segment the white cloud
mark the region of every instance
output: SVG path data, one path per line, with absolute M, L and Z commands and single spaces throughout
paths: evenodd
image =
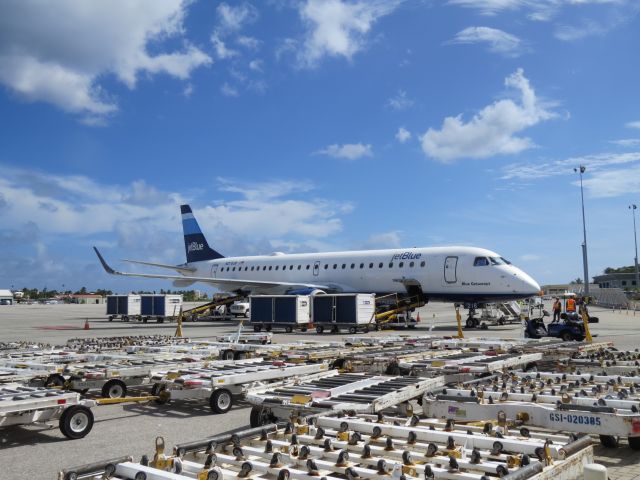
M 413 100 L 407 97 L 406 91 L 400 89 L 395 96 L 388 99 L 387 104 L 388 107 L 394 110 L 399 111 L 405 110 L 413 106 L 414 102 Z
M 612 166 L 621 165 L 640 162 L 640 152 L 629 152 L 625 153 L 609 153 L 595 154 L 576 157 L 571 157 L 551 162 L 545 162 L 533 164 L 511 164 L 506 166 L 503 171 L 502 179 L 508 180 L 513 179 L 525 180 L 538 179 L 561 175 L 569 175 L 573 174 L 573 168 L 582 165 L 586 166 L 589 173 L 598 172 Z
M 224 2 L 219 4 L 216 11 L 219 19 L 219 28 L 226 32 L 232 32 L 240 30 L 247 25 L 255 22 L 259 16 L 258 10 L 251 4 L 247 2 L 240 3 L 239 5 L 232 6 Z
M 228 47 L 225 42 L 220 36 L 219 32 L 215 31 L 212 34 L 210 39 L 213 45 L 217 58 L 223 60 L 231 58 L 237 56 L 238 52 Z
M 51 103 L 64 110 L 89 117 L 85 123 L 100 123 L 99 119 L 118 110 L 116 103 L 100 86 L 99 79 L 111 73 L 131 89 L 135 88 L 139 74 L 144 71 L 150 74 L 163 73 L 186 80 L 194 69 L 211 63 L 211 58 L 198 48 L 184 40 L 184 47 L 179 51 L 152 54 L 146 49 L 149 43 L 170 37 L 181 38 L 184 34 L 184 19 L 189 2 L 185 0 L 170 0 L 162 2 L 151 0 L 114 0 L 110 2 L 79 3 L 73 0 L 61 0 L 52 5 L 33 0 L 25 0 L 18 2 L 0 2 L 0 82 L 30 101 L 42 101 Z
M 188 83 L 185 87 L 183 91 L 183 95 L 187 98 L 190 98 L 192 95 L 194 91 L 194 88 L 192 84 L 190 83 Z
M 536 254 L 524 254 L 520 256 L 520 259 L 524 261 L 529 262 L 537 261 L 541 259 L 541 256 L 540 256 Z
M 313 67 L 325 56 L 351 58 L 365 46 L 367 34 L 378 19 L 389 14 L 401 4 L 404 0 L 364 0 L 354 1 L 332 0 L 307 0 L 299 5 L 299 14 L 307 29 L 306 37 L 298 54 L 298 59 L 301 65 L 307 67 Z
M 388 231 L 390 232 L 385 232 L 371 235 L 362 246 L 361 248 L 366 249 L 376 249 L 393 248 L 397 248 L 401 247 L 401 231 Z
M 369 144 L 356 143 L 358 144 L 345 144 L 341 145 L 335 144 L 330 145 L 324 149 L 314 152 L 317 154 L 322 154 L 337 158 L 342 158 L 350 160 L 355 160 L 364 157 L 370 157 L 373 155 L 372 150 L 372 146 Z
M 399 128 L 395 136 L 396 140 L 397 140 L 401 143 L 404 143 L 410 139 L 412 135 L 408 130 L 403 127 L 399 127 Z
M 628 128 L 640 129 L 640 121 L 632 121 L 627 123 L 624 125 Z
M 534 142 L 526 137 L 517 136 L 516 134 L 543 121 L 553 118 L 556 115 L 541 104 L 522 69 L 519 69 L 505 79 L 505 85 L 519 92 L 520 102 L 509 99 L 499 100 L 485 107 L 468 122 L 464 123 L 460 115 L 445 118 L 441 130 L 430 129 L 420 138 L 425 155 L 447 163 L 461 158 L 486 158 L 496 155 L 515 154 L 535 146 Z
M 618 139 L 620 140 L 616 140 L 610 141 L 610 143 L 626 148 L 632 148 L 640 146 L 640 139 Z
M 640 193 L 640 165 L 636 165 L 624 169 L 612 170 L 598 172 L 590 178 L 585 179 L 583 182 L 584 186 L 593 197 L 615 197 L 627 194 L 636 194 Z
M 478 10 L 485 15 L 494 15 L 506 10 L 512 10 L 520 8 L 526 5 L 529 1 L 525 0 L 449 0 L 449 4 L 455 5 L 468 8 L 473 8 Z
M 258 59 L 255 59 L 249 62 L 249 69 L 254 70 L 252 71 L 262 72 L 263 70 L 263 66 L 264 62 L 263 61 Z
M 262 41 L 259 40 L 253 37 L 247 36 L 240 36 L 235 40 L 238 44 L 250 50 L 257 50 L 261 47 Z
M 239 94 L 238 89 L 226 82 L 221 86 L 220 90 L 223 95 L 229 97 L 237 97 Z
M 579 26 L 571 25 L 561 25 L 557 27 L 554 36 L 558 39 L 564 41 L 576 41 L 589 36 L 598 35 L 603 35 L 608 32 L 608 28 L 593 20 L 585 20 Z
M 507 56 L 519 56 L 522 52 L 522 42 L 518 37 L 498 29 L 488 27 L 478 26 L 476 27 L 469 27 L 457 33 L 453 39 L 447 43 L 454 44 L 464 44 L 487 43 L 491 52 L 498 53 Z

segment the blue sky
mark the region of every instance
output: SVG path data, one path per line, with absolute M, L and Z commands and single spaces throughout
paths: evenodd
M 168 283 L 108 277 L 100 269 L 90 247 L 95 243 L 118 268 L 136 269 L 118 261 L 124 257 L 179 264 L 184 258 L 178 204 L 190 202 L 211 244 L 225 255 L 461 244 L 492 248 L 522 267 L 541 283 L 564 282 L 582 275 L 580 199 L 575 167 L 584 163 L 590 273 L 633 262 L 633 229 L 629 203 L 640 203 L 640 70 L 638 61 L 640 4 L 634 0 L 274 0 L 247 2 L 129 0 L 97 2 L 15 0 L 0 3 L 0 286 L 51 288 L 107 287 L 116 290 L 170 287 Z

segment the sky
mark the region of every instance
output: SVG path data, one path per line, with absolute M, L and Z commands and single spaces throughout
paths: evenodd
M 148 0 L 75 1 L 7 0 L 0 3 L 0 288 L 97 289 L 127 290 L 172 288 L 169 282 L 110 277 L 103 272 L 91 248 L 95 244 L 116 268 L 136 272 L 145 268 L 121 262 L 125 258 L 177 264 L 185 261 L 178 205 L 189 202 L 211 246 L 226 256 L 237 255 L 445 245 L 472 245 L 493 249 L 532 275 L 540 284 L 568 282 L 582 276 L 580 178 L 573 168 L 584 165 L 584 191 L 590 275 L 601 273 L 607 266 L 633 265 L 634 246 L 631 204 L 640 204 L 640 3 L 635 0 L 297 0 L 228 1 Z

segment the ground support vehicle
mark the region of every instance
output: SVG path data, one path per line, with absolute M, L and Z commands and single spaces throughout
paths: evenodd
M 48 422 L 58 420 L 60 430 L 68 439 L 78 439 L 87 435 L 93 427 L 94 419 L 91 409 L 97 404 L 93 401 L 81 399 L 79 393 L 67 392 L 53 389 L 29 387 L 19 385 L 0 387 L 0 427 L 16 425 L 27 425 Z
M 157 323 L 162 323 L 166 320 L 176 320 L 182 309 L 183 297 L 180 295 L 160 294 L 162 295 L 141 295 L 140 319 L 145 323 L 152 318 L 156 319 Z
M 127 322 L 132 319 L 139 319 L 141 312 L 141 296 L 132 294 L 130 295 L 108 295 L 106 301 L 106 313 L 108 316 L 108 320 L 111 321 L 119 317 L 121 318 L 123 322 Z
M 311 326 L 311 301 L 308 295 L 258 295 L 250 297 L 251 323 L 255 332 L 259 332 L 264 329 L 269 332 L 273 329 L 279 328 L 290 334 L 294 330 L 299 330 L 305 333 Z
M 211 409 L 216 413 L 226 413 L 232 407 L 234 399 L 243 396 L 247 390 L 252 387 L 262 386 L 285 378 L 294 379 L 304 375 L 328 370 L 327 364 L 293 365 L 282 362 L 258 361 L 248 361 L 170 372 L 154 373 L 151 378 L 154 383 L 152 393 L 161 397 L 161 404 L 171 400 L 208 400 Z
M 347 330 L 351 335 L 361 331 L 365 333 L 376 328 L 375 313 L 375 294 L 328 294 L 326 295 L 316 295 L 311 297 L 312 305 L 312 320 L 318 334 L 327 331 L 336 332 Z
M 509 433 L 499 438 L 479 431 L 470 435 L 467 427 L 456 427 L 431 429 L 406 419 L 374 419 L 359 415 L 339 418 L 319 417 L 310 424 L 269 425 L 221 434 L 197 441 L 175 445 L 172 453 L 166 452 L 163 437 L 156 438 L 155 454 L 138 463 L 125 457 L 67 469 L 59 473 L 58 480 L 81 478 L 97 480 L 107 478 L 116 479 L 182 480 L 191 479 L 226 480 L 248 478 L 258 480 L 308 480 L 312 478 L 331 480 L 447 479 L 452 480 L 483 480 L 500 477 L 511 480 L 565 480 L 581 478 L 584 465 L 593 462 L 593 449 L 588 436 L 574 441 L 569 436 L 554 436 L 553 444 L 537 438 L 527 438 Z
M 364 373 L 341 373 L 336 369 L 293 380 L 288 379 L 273 385 L 248 389 L 246 399 L 253 404 L 250 420 L 252 426 L 256 427 L 275 419 L 283 420 L 320 413 L 327 414 L 332 412 L 349 411 L 375 413 L 396 405 L 404 404 L 405 408 L 411 408 L 406 404 L 410 400 L 421 397 L 425 392 L 442 387 L 444 383 L 444 377 L 426 378 L 390 376 L 383 376 Z
M 251 309 L 249 301 L 243 300 L 239 300 L 232 304 L 229 308 L 229 313 L 235 317 L 243 316 L 245 318 L 249 318 Z
M 504 414 L 509 420 L 553 430 L 599 435 L 602 445 L 613 447 L 617 446 L 619 437 L 627 437 L 631 449 L 640 449 L 640 393 L 636 390 L 640 385 L 640 377 L 603 376 L 588 374 L 564 374 L 540 372 L 531 375 L 518 372 L 499 379 L 491 385 L 470 389 L 446 389 L 436 396 L 424 396 L 423 407 L 425 415 L 462 421 L 477 421 L 497 418 Z
M 466 306 L 469 310 L 469 315 L 464 325 L 468 328 L 481 328 L 486 329 L 490 325 L 495 326 L 515 323 L 519 323 L 521 320 L 520 316 L 521 312 L 519 305 L 515 302 L 506 302 L 502 303 L 489 303 L 480 305 L 480 314 L 479 318 L 476 311 L 479 306 L 472 304 Z

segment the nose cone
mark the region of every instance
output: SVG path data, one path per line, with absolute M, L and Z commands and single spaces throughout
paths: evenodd
M 522 283 L 521 289 L 521 293 L 528 296 L 534 296 L 538 295 L 541 289 L 539 284 L 530 276 L 521 270 L 516 268 L 517 272 L 517 276 Z

